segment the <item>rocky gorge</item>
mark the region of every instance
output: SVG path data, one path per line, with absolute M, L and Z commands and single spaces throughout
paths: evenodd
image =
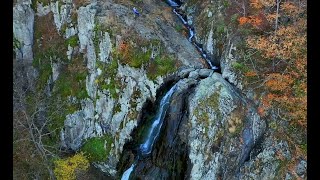
M 17 72 L 19 78 L 35 84 L 25 92 L 26 103 L 31 101 L 37 113 L 41 110 L 42 114 L 35 118 L 40 127 L 46 127 L 50 135 L 44 144 L 53 148 L 47 151 L 55 152 L 45 157 L 64 159 L 80 152 L 85 154 L 92 167 L 99 171 L 100 175 L 83 174 L 75 172 L 75 179 L 122 179 L 125 173 L 126 179 L 307 179 L 306 157 L 303 153 L 297 157 L 294 144 L 281 134 L 276 125 L 290 128 L 289 124 L 273 115 L 263 116 L 259 111 L 259 93 L 247 85 L 234 65 L 242 57 L 237 48 L 241 42 L 241 36 L 233 36 L 222 17 L 227 9 L 226 1 L 220 0 L 199 2 L 192 0 L 177 1 L 125 0 L 17 0 L 13 5 L 14 61 L 23 65 L 24 69 Z M 301 145 L 305 144 L 306 138 L 304 131 L 292 130 Z M 27 93 L 40 93 L 45 100 L 38 104 Z M 141 150 L 141 145 L 147 145 L 146 151 Z M 137 8 L 138 14 L 133 12 L 132 8 Z M 57 179 L 63 179 L 61 175 L 55 175 Z M 17 172 L 16 180 L 20 178 Z

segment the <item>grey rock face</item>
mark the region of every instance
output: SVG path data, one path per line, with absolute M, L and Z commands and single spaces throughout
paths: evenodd
M 36 15 L 42 17 L 40 16 L 44 16 L 46 15 L 51 11 L 50 6 L 43 6 L 43 3 L 41 2 L 37 2 L 37 11 Z
M 210 69 L 201 69 L 200 68 L 199 73 L 200 78 L 205 78 L 209 76 L 211 76 L 214 71 Z
M 69 115 L 67 115 L 64 125 L 64 130 L 61 131 L 61 143 L 62 147 L 66 148 L 70 148 L 73 150 L 77 150 L 81 147 L 83 140 L 88 138 L 91 137 L 101 136 L 103 135 L 101 126 L 100 126 L 98 122 L 93 119 L 94 117 L 94 113 L 95 111 L 93 102 L 89 99 L 86 99 L 82 101 L 82 108 L 81 110 Z
M 19 60 L 25 60 L 29 62 L 32 62 L 33 58 L 33 54 L 32 49 L 33 42 L 34 22 L 34 12 L 30 6 L 31 5 L 17 3 L 13 8 L 13 31 L 14 37 L 18 42 L 18 48 L 17 46 L 15 50 L 16 52 L 16 59 Z
M 103 39 L 102 37 L 102 40 L 99 45 L 100 50 L 99 53 L 99 58 L 100 56 L 99 60 L 103 62 L 107 62 L 111 51 L 112 46 L 110 38 L 109 33 L 105 32 L 104 37 Z
M 95 25 L 94 18 L 96 13 L 96 9 L 92 8 L 94 7 L 94 4 L 90 4 L 84 7 L 80 7 L 78 11 L 78 29 L 79 33 L 78 33 L 80 44 L 80 50 L 81 52 L 86 48 L 88 44 L 93 44 L 92 40 L 93 32 Z
M 305 160 L 301 160 L 297 166 L 296 169 L 296 173 L 300 176 L 302 176 L 306 173 L 307 169 L 307 162 Z
M 224 1 L 220 0 L 214 1 L 203 1 L 203 3 L 197 3 L 197 1 L 187 1 L 182 5 L 181 9 L 183 9 L 188 17 L 188 20 L 193 20 L 193 25 L 192 25 L 195 29 L 195 38 L 198 43 L 203 44 L 204 49 L 207 53 L 215 62 L 220 64 L 221 67 L 222 77 L 226 79 L 238 88 L 242 90 L 243 86 L 241 79 L 242 78 L 232 67 L 233 63 L 239 58 L 234 55 L 236 50 L 233 40 L 229 40 L 229 36 L 224 27 L 219 27 L 218 23 L 213 23 L 221 20 L 219 19 L 224 19 L 223 6 Z M 222 50 L 218 48 L 218 42 L 227 45 Z
M 226 50 L 221 59 L 221 69 L 223 78 L 229 79 L 227 80 L 241 90 L 242 88 L 243 90 L 243 86 L 241 81 L 241 77 L 238 72 L 237 74 L 232 67 L 232 64 L 236 62 L 236 59 L 234 55 L 233 54 L 235 50 L 236 52 L 236 47 L 233 46 L 233 43 L 232 43 L 228 45 Z
M 251 151 L 253 147 L 260 139 L 266 128 L 265 122 L 258 115 L 252 105 L 245 100 L 235 89 L 222 78 L 220 74 L 214 73 L 210 76 L 200 81 L 195 90 L 194 94 L 189 97 L 189 116 L 188 123 L 190 127 L 190 131 L 188 135 L 188 142 L 190 150 L 189 157 L 192 164 L 190 175 L 190 179 L 216 179 L 223 173 L 223 179 L 234 178 L 244 161 Z
M 77 34 L 77 29 L 73 27 L 68 28 L 70 27 L 66 28 L 65 35 L 65 37 L 66 39 Z
M 182 69 L 182 70 L 178 72 L 177 76 L 180 78 L 186 78 L 189 74 L 191 72 L 195 70 L 194 68 L 185 68 L 187 69 Z
M 52 72 L 52 78 L 53 82 L 57 80 L 60 72 L 60 65 L 61 64 L 52 62 L 51 64 Z
M 132 10 L 129 8 L 120 4 L 112 3 L 109 1 L 98 1 L 99 13 L 96 14 L 100 22 L 106 22 L 107 27 L 114 24 L 109 23 L 111 17 L 118 17 L 115 19 L 123 25 L 119 28 L 127 29 L 131 28 L 141 37 L 151 40 L 160 40 L 164 45 L 168 53 L 176 56 L 179 61 L 181 61 L 182 65 L 189 67 L 203 68 L 205 66 L 198 61 L 201 57 L 194 46 L 183 36 L 174 29 L 170 24 L 172 23 L 163 18 L 158 18 L 159 13 L 164 13 L 158 9 L 161 8 L 166 8 L 165 4 L 156 3 L 149 1 L 144 4 L 144 8 L 143 15 L 137 18 L 132 14 Z M 165 15 L 174 17 L 174 13 Z
M 65 1 L 59 1 L 51 2 L 51 11 L 53 12 L 54 20 L 57 30 L 60 32 L 62 25 L 68 21 L 68 18 L 70 18 L 70 14 L 72 7 L 72 0 L 67 0 Z M 63 4 L 61 3 L 64 2 Z

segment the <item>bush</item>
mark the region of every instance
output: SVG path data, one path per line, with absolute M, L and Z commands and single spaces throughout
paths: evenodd
M 87 158 L 85 157 L 83 153 L 78 153 L 80 154 L 76 154 L 72 157 L 70 157 L 66 159 L 59 159 L 55 161 L 54 162 L 55 166 L 54 173 L 57 179 L 58 180 L 71 180 L 76 179 L 76 173 L 75 175 L 76 170 L 87 170 L 89 167 L 89 162 Z

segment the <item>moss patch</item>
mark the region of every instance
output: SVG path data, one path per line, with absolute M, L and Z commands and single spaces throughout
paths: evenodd
M 109 153 L 111 149 L 111 145 L 113 142 L 112 138 L 110 135 L 106 135 L 102 137 L 96 137 L 88 139 L 85 142 L 81 149 L 81 150 L 88 158 L 90 162 L 101 162 L 106 160 Z
M 76 35 L 69 37 L 66 41 L 65 43 L 68 48 L 68 44 L 69 45 L 72 47 L 76 47 L 78 44 L 79 40 L 77 35 Z

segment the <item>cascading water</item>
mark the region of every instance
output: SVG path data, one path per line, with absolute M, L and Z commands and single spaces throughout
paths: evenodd
M 152 149 L 153 146 L 156 140 L 160 133 L 161 128 L 166 114 L 166 112 L 169 106 L 170 99 L 173 93 L 175 92 L 176 88 L 176 83 L 165 95 L 161 100 L 160 103 L 160 107 L 155 117 L 146 137 L 145 138 L 143 142 L 139 147 L 138 152 L 138 157 L 135 161 L 130 167 L 130 168 L 125 171 L 122 176 L 121 180 L 128 180 L 135 166 L 139 160 L 140 157 L 145 156 L 151 153 Z
M 192 40 L 195 34 L 193 27 L 190 26 L 185 18 L 181 14 L 177 12 L 176 8 L 178 8 L 180 6 L 181 2 L 179 1 L 178 3 L 172 0 L 167 0 L 167 2 L 173 9 L 173 13 L 177 15 L 178 17 L 189 31 L 189 36 L 188 40 L 192 43 L 194 44 L 194 45 L 201 54 L 201 55 L 206 61 L 210 67 L 210 69 L 217 70 L 219 69 L 219 67 L 212 65 L 211 60 L 207 57 L 206 52 L 202 49 L 204 48 L 199 47 L 199 46 L 196 42 L 192 42 Z

